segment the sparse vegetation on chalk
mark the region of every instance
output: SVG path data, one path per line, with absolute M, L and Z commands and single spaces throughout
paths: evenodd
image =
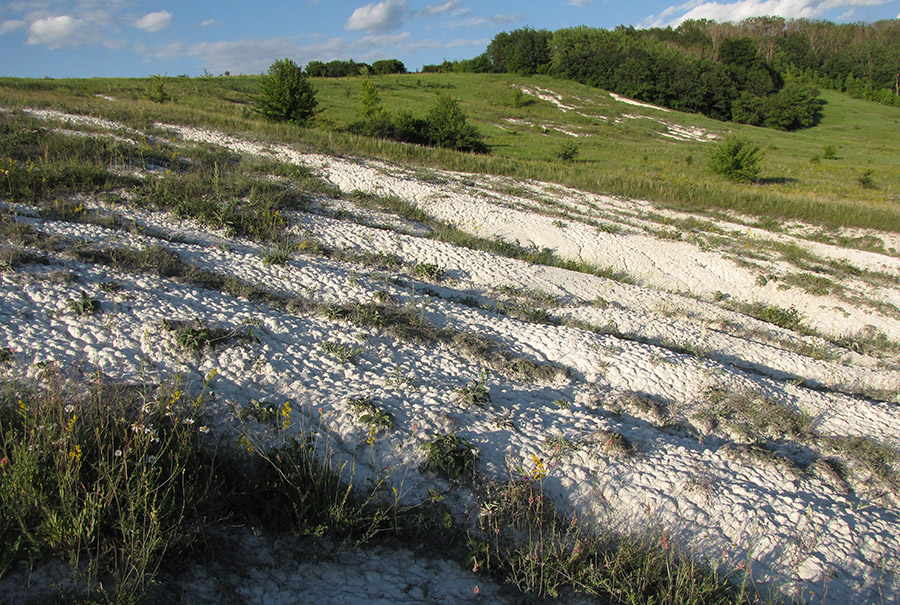
M 705 141 L 663 142 L 663 122 L 624 116 L 624 103 L 579 86 L 536 76 L 379 75 L 377 81 L 340 78 L 314 81 L 319 112 L 303 124 L 262 121 L 249 103 L 259 79 L 166 79 L 166 103 L 147 100 L 145 81 L 107 82 L 121 99 L 96 112 L 95 82 L 0 81 L 0 315 L 0 517 L 0 579 L 58 560 L 71 567 L 74 590 L 61 589 L 62 600 L 138 603 L 175 589 L 176 566 L 216 552 L 224 523 L 268 541 L 270 535 L 302 536 L 330 551 L 379 539 L 468 560 L 466 566 L 539 599 L 579 592 L 610 602 L 753 603 L 763 582 L 776 602 L 783 582 L 827 596 L 830 582 L 846 584 L 844 575 L 807 583 L 796 570 L 841 550 L 814 539 L 830 509 L 817 503 L 834 496 L 857 538 L 872 518 L 889 527 L 900 496 L 894 429 L 899 310 L 887 294 L 896 277 L 895 175 L 890 157 L 872 156 L 873 188 L 855 179 L 868 166 L 857 154 L 873 150 L 871 118 L 838 117 L 826 106 L 822 124 L 794 138 L 767 132 L 766 169 L 744 184 L 708 177 Z M 708 548 L 684 527 L 670 527 L 672 511 L 721 510 L 717 497 L 730 472 L 751 472 L 767 492 L 809 503 L 793 538 L 774 526 L 787 554 L 765 561 L 726 524 L 696 535 L 727 542 L 729 554 Z M 495 148 L 493 158 L 373 140 L 348 133 L 346 116 L 372 121 L 402 98 L 418 116 L 427 112 L 437 87 L 457 102 Z M 644 269 L 627 275 L 588 262 L 597 242 L 641 241 L 698 254 L 664 291 Z M 734 265 L 746 280 L 696 292 L 692 272 Z M 547 228 L 497 238 L 488 217 L 511 211 Z M 566 136 L 555 127 L 580 130 L 577 158 L 553 156 Z M 469 197 L 479 202 L 444 221 L 429 215 Z M 862 547 L 845 569 L 870 571 L 874 550 Z M 711 130 L 709 121 L 673 114 L 664 119 Z M 562 188 L 588 181 L 608 198 Z M 654 191 L 647 201 L 616 197 L 625 191 Z M 299 163 L 326 164 L 329 183 Z M 788 221 L 824 210 L 817 226 Z M 694 211 L 728 208 L 729 214 L 674 212 L 666 203 Z M 735 133 L 758 146 L 755 131 L 736 126 Z M 492 177 L 489 173 L 553 179 L 547 182 Z M 78 110 L 78 116 L 38 112 L 43 107 Z M 844 109 L 855 104 L 836 94 L 828 97 Z M 305 154 L 340 150 L 342 159 Z M 340 191 L 349 182 L 373 192 Z M 879 582 L 893 582 L 890 562 Z M 593 130 L 602 115 L 604 140 Z

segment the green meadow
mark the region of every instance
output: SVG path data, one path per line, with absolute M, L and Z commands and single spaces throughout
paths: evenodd
M 252 97 L 259 83 L 256 76 L 194 78 L 166 77 L 163 86 L 173 100 L 162 104 L 149 101 L 150 79 L 0 79 L 0 105 L 45 107 L 106 117 L 143 127 L 158 120 L 224 129 L 237 134 L 289 142 L 310 151 L 356 155 L 413 163 L 421 166 L 538 179 L 602 193 L 646 199 L 666 207 L 703 212 L 736 212 L 771 221 L 798 219 L 828 228 L 868 227 L 900 232 L 900 141 L 889 134 L 900 127 L 900 109 L 854 99 L 832 91 L 821 91 L 826 103 L 820 125 L 793 133 L 716 121 L 699 115 L 653 110 L 618 102 L 602 90 L 545 76 L 524 77 L 505 74 L 408 74 L 373 77 L 384 109 L 392 113 L 401 110 L 424 116 L 440 92 L 457 99 L 473 125 L 483 134 L 491 152 L 487 155 L 474 155 L 362 137 L 342 131 L 357 119 L 361 78 L 314 79 L 319 109 L 312 128 L 266 123 L 253 110 Z M 761 179 L 751 184 L 734 184 L 710 173 L 705 159 L 713 142 L 671 140 L 661 135 L 668 128 L 654 120 L 626 118 L 622 116 L 649 116 L 685 127 L 701 128 L 715 135 L 737 133 L 764 147 Z M 552 91 L 572 110 L 564 111 L 552 103 L 515 92 L 522 87 Z M 577 146 L 577 158 L 566 163 L 556 157 L 564 144 Z

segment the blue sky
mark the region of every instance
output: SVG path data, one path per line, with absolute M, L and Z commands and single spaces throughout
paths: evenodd
M 389 58 L 401 59 L 411 71 L 425 64 L 472 57 L 482 52 L 496 33 L 526 26 L 553 30 L 578 25 L 611 28 L 622 23 L 639 27 L 676 25 L 686 18 L 709 18 L 724 22 L 759 15 L 779 15 L 789 18 L 827 19 L 842 22 L 900 18 L 900 0 L 708 0 L 625 2 L 618 0 L 530 0 L 481 2 L 474 0 L 382 0 L 368 3 L 360 0 L 271 0 L 267 2 L 186 0 L 179 1 L 109 0 L 24 0 L 0 3 L 0 75 L 23 77 L 73 77 L 146 76 L 152 74 L 186 75 L 262 73 L 274 60 L 287 57 L 304 66 L 310 60 L 352 59 L 367 62 Z

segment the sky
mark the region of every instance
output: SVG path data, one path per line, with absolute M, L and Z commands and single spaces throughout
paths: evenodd
M 688 0 L 685 4 L 666 0 L 632 1 L 612 0 L 385 0 L 366 3 L 360 0 L 274 0 L 251 2 L 244 0 L 147 0 L 22 0 L 0 3 L 0 76 L 29 77 L 144 77 L 155 74 L 199 76 L 206 74 L 263 74 L 276 59 L 290 58 L 302 66 L 312 60 L 352 59 L 369 63 L 381 59 L 400 59 L 411 72 L 424 65 L 478 56 L 497 33 L 523 27 L 553 30 L 578 25 L 611 28 L 621 24 L 639 27 L 676 26 L 685 19 L 707 18 L 719 21 L 740 20 L 751 16 L 778 15 L 788 18 L 827 19 L 838 23 L 900 18 L 900 0 Z

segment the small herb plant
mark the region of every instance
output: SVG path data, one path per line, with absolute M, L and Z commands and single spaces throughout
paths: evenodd
M 345 363 L 354 361 L 362 350 L 361 348 L 339 343 L 332 341 L 325 341 L 320 346 L 324 352 L 338 359 L 341 363 Z
M 92 299 L 86 292 L 82 290 L 79 298 L 69 298 L 66 302 L 68 308 L 78 315 L 82 316 L 96 314 L 100 309 L 100 305 L 99 301 Z
M 278 418 L 279 410 L 275 404 L 265 401 L 254 399 L 250 399 L 248 405 L 239 410 L 238 415 L 241 420 L 245 420 L 249 416 L 255 417 L 256 421 L 262 424 L 271 424 Z
M 489 389 L 487 386 L 487 381 L 489 377 L 489 372 L 483 368 L 480 373 L 478 379 L 471 381 L 465 386 L 458 389 L 457 393 L 463 401 L 470 405 L 475 405 L 482 406 L 490 404 L 491 400 Z
M 416 265 L 412 269 L 414 276 L 419 278 L 434 282 L 440 281 L 444 274 L 444 269 L 438 265 L 433 263 L 420 263 Z
M 443 435 L 434 434 L 432 440 L 422 444 L 422 448 L 426 451 L 426 458 L 423 468 L 449 479 L 456 479 L 463 475 L 470 475 L 474 472 L 479 455 L 477 448 L 465 439 L 452 433 Z
M 384 428 L 389 429 L 393 428 L 394 424 L 392 415 L 388 412 L 376 406 L 372 401 L 372 396 L 369 396 L 348 398 L 348 403 L 354 410 L 360 413 L 359 422 L 366 424 L 375 429 Z

